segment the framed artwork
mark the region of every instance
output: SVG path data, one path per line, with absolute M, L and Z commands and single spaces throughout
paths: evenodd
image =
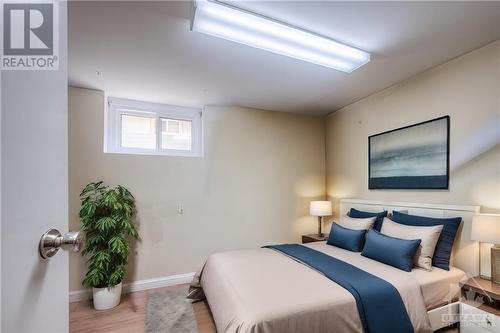
M 439 118 L 373 135 L 368 138 L 369 154 L 369 189 L 448 189 L 449 181 L 449 139 L 450 119 L 448 115 Z

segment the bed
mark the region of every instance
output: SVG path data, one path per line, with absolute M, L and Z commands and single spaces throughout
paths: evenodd
M 218 332 L 268 333 L 317 332 L 363 332 L 363 324 L 359 315 L 356 300 L 348 290 L 327 278 L 319 272 L 273 249 L 267 248 L 222 252 L 210 256 L 205 265 L 200 282 L 213 315 Z M 352 208 L 376 211 L 381 209 L 390 210 L 406 210 L 411 214 L 433 216 L 462 216 L 463 224 L 455 242 L 450 270 L 435 268 L 431 271 L 415 268 L 409 273 L 362 256 L 358 253 L 349 251 L 320 242 L 305 244 L 304 246 L 349 263 L 392 284 L 398 291 L 415 332 L 429 332 L 443 327 L 442 314 L 453 314 L 457 310 L 454 306 L 459 290 L 458 284 L 467 274 L 477 274 L 477 247 L 469 240 L 472 215 L 480 209 L 476 206 L 461 206 L 396 203 L 360 200 L 341 200 L 339 212 L 345 212 Z

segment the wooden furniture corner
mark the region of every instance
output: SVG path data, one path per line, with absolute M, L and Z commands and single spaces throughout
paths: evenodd
M 328 238 L 328 234 L 309 234 L 305 235 L 302 235 L 302 243 L 308 243 L 322 241 L 326 241 Z

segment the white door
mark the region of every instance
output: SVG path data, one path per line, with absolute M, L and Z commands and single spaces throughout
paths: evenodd
M 68 228 L 68 194 L 67 75 L 67 40 L 66 3 L 60 2 L 58 15 L 59 37 L 54 43 L 59 43 L 59 70 L 36 70 L 2 71 L 1 78 L 1 252 L 1 332 L 68 332 L 68 253 L 62 250 L 48 260 L 41 259 L 38 252 L 38 242 L 41 234 L 53 227 L 64 233 Z

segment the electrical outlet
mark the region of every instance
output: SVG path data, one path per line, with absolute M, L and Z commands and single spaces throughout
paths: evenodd
M 177 211 L 178 209 L 178 214 L 183 214 L 184 212 L 184 208 L 182 204 L 178 204 Z

